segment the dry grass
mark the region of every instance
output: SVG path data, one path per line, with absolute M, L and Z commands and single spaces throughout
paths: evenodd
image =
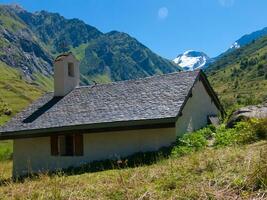
M 26 179 L 23 183 L 19 182 L 15 183 L 9 180 L 1 183 L 0 190 L 0 199 L 141 199 L 224 199 L 267 199 L 267 188 L 262 184 L 255 188 L 256 182 L 265 175 L 258 173 L 260 166 L 264 166 L 265 159 L 262 153 L 267 147 L 267 142 L 259 142 L 251 145 L 215 149 L 211 148 L 179 158 L 171 158 L 162 160 L 153 165 L 140 167 L 91 173 L 86 173 L 79 175 L 75 175 L 67 176 L 63 174 L 59 174 L 52 176 L 42 175 L 38 178 L 32 179 Z M 2 180 L 10 177 L 11 169 L 11 161 L 2 163 L 1 162 L 0 173 Z M 258 180 L 254 178 L 258 176 Z

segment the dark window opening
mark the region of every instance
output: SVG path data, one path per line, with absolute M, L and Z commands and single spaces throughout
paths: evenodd
M 74 77 L 75 73 L 74 75 L 74 64 L 72 63 L 68 63 L 68 76 L 70 77 Z
M 62 135 L 64 136 L 59 136 L 58 144 L 59 150 L 59 155 L 64 156 L 73 156 L 74 152 L 74 145 L 73 136 L 71 135 L 65 135 L 67 136 Z
M 65 135 L 55 136 L 51 136 L 51 155 L 56 156 L 82 156 L 83 154 L 83 135 L 81 134 L 75 134 L 71 135 Z

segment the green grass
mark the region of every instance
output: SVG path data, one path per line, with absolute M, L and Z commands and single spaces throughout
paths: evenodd
M 261 153 L 267 146 L 267 142 L 259 142 L 251 145 L 227 147 L 216 149 L 210 148 L 181 157 L 177 158 L 173 157 L 159 161 L 157 163 L 147 166 L 142 166 L 134 168 L 116 169 L 93 173 L 86 173 L 78 175 L 72 175 L 68 176 L 61 173 L 53 176 L 43 175 L 35 179 L 26 179 L 23 183 L 7 181 L 0 186 L 0 194 L 2 199 L 107 199 L 237 199 L 237 198 L 250 199 L 266 195 L 266 187 L 262 185 L 261 178 L 255 179 L 253 175 L 258 169 L 258 165 L 264 163 Z M 9 178 L 11 171 L 11 163 L 7 161 L 0 164 L 0 173 L 2 177 Z M 253 187 L 259 182 L 260 187 L 256 189 Z
M 75 55 L 77 59 L 81 61 L 85 56 L 85 49 L 86 49 L 88 45 L 89 44 L 85 43 L 83 44 L 82 44 L 75 48 L 71 48 L 70 51 Z
M 48 77 L 40 73 L 37 73 L 33 74 L 33 76 L 36 80 L 35 79 L 36 83 L 38 83 L 43 90 L 48 91 L 53 91 L 54 87 L 54 83 L 52 82 L 54 82 L 53 77 Z
M 18 21 L 20 20 L 15 20 L 15 19 L 9 16 L 7 16 L 4 14 L 0 13 L 0 21 L 2 25 L 10 31 L 18 31 L 18 30 L 26 28 L 26 26 L 22 23 Z
M 13 142 L 9 140 L 5 141 L 1 141 L 0 144 L 0 161 L 4 161 L 11 160 L 13 152 Z
M 91 81 L 94 81 L 98 83 L 108 83 L 112 82 L 112 81 L 108 74 L 97 74 L 99 75 L 92 76 L 88 76 L 88 77 L 87 79 Z
M 12 68 L 1 62 L 0 63 L 0 72 L 1 70 L 0 77 L 0 125 L 4 123 L 10 119 L 13 116 L 39 97 L 43 94 L 43 92 L 41 88 L 30 84 L 23 80 L 23 79 L 20 74 L 16 69 Z M 11 113 L 6 114 L 2 112 L 1 111 L 1 107 L 5 107 L 11 111 Z

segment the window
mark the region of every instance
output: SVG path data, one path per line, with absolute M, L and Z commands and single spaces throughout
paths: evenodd
M 65 135 L 55 136 L 51 136 L 51 155 L 56 156 L 82 156 L 83 154 L 83 135 L 81 134 L 75 134 L 71 135 Z
M 75 73 L 74 75 L 74 64 L 72 63 L 68 63 L 68 76 L 70 77 L 74 77 Z
M 74 152 L 74 142 L 73 137 L 72 135 L 68 135 L 66 136 L 60 136 L 58 137 L 58 141 L 59 155 L 64 156 L 73 156 Z

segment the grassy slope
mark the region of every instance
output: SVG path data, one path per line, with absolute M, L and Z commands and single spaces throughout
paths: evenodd
M 0 63 L 0 108 L 2 107 L 1 106 L 11 110 L 12 111 L 11 115 L 6 115 L 0 112 L 0 125 L 7 121 L 8 120 L 16 113 L 24 108 L 30 103 L 42 95 L 43 92 L 38 88 L 34 86 L 29 84 L 23 80 L 22 79 L 20 74 L 15 69 L 8 66 L 1 62 Z
M 267 142 L 260 142 L 250 145 L 231 147 L 215 149 L 211 148 L 179 158 L 174 158 L 164 159 L 152 165 L 133 168 L 108 170 L 108 171 L 67 176 L 61 175 L 50 176 L 44 175 L 34 180 L 29 179 L 22 183 L 17 183 L 7 182 L 0 186 L 0 199 L 16 198 L 21 199 L 122 199 L 219 199 L 233 199 L 242 198 L 247 199 L 258 196 L 263 196 L 267 191 L 258 191 L 256 192 L 245 187 L 249 182 L 253 180 L 253 173 L 260 161 L 260 152 L 267 148 Z M 12 163 L 9 161 L 0 164 L 0 175 L 2 175 L 2 179 L 10 177 Z
M 267 37 L 265 37 L 260 39 L 249 45 L 235 51 L 223 57 L 216 62 L 210 67 L 213 69 L 208 71 L 208 76 L 210 81 L 222 100 L 225 106 L 228 108 L 236 104 L 240 106 L 259 103 L 267 99 Z M 241 67 L 241 61 L 245 61 L 246 59 L 251 63 L 245 66 L 246 67 Z M 257 62 L 250 62 L 254 59 Z

